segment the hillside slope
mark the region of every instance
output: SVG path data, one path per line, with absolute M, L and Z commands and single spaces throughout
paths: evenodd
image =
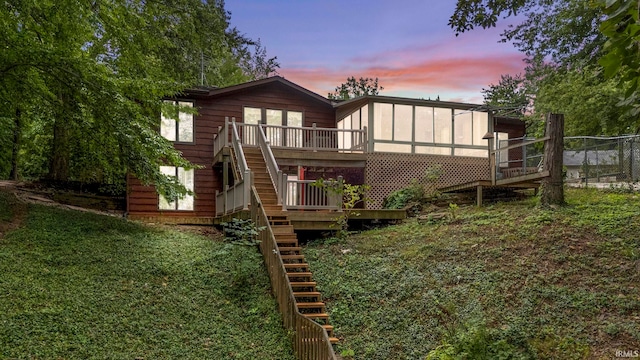
M 512 358 L 517 359 L 608 359 L 616 357 L 616 351 L 640 351 L 640 197 L 638 193 L 606 192 L 591 190 L 567 190 L 568 206 L 554 210 L 546 210 L 536 207 L 535 200 L 494 205 L 483 208 L 451 208 L 449 216 L 444 220 L 419 222 L 414 219 L 403 224 L 353 235 L 346 241 L 318 241 L 310 243 L 304 251 L 324 295 L 340 341 L 338 353 L 358 359 L 424 359 L 430 352 L 433 359 L 465 358 L 472 359 Z
M 190 233 L 146 227 L 118 218 L 37 205 L 22 208 L 10 194 L 0 191 L 0 228 L 6 231 L 0 240 L 0 358 L 23 359 L 293 359 L 290 341 L 282 326 L 261 257 L 256 248 L 225 245 L 219 237 L 213 239 Z

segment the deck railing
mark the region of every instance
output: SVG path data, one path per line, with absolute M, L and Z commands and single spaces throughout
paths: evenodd
M 302 127 L 282 126 L 259 124 L 249 124 L 236 122 L 242 145 L 259 146 L 259 134 L 258 129 L 262 128 L 267 140 L 272 148 L 293 148 L 301 150 L 322 151 L 356 152 L 363 153 L 367 151 L 367 129 L 352 129 L 320 128 L 315 126 L 315 124 L 311 127 Z M 221 150 L 224 145 L 225 138 L 221 134 L 230 129 L 227 119 L 224 127 L 219 127 L 219 133 L 214 140 L 214 152 L 216 153 Z
M 247 164 L 246 160 L 235 121 L 232 121 L 230 126 L 232 133 L 231 145 L 233 150 L 234 161 L 239 171 L 240 178 L 232 187 L 228 186 L 221 192 L 216 191 L 216 216 L 225 215 L 240 210 L 248 210 L 250 202 L 251 172 Z M 229 127 L 229 123 L 225 123 L 225 127 Z
M 252 204 L 251 211 L 251 217 L 257 227 L 265 227 L 265 229 L 259 232 L 260 247 L 271 282 L 273 292 L 277 302 L 286 329 L 292 331 L 293 347 L 297 359 L 304 360 L 336 360 L 335 354 L 327 333 L 323 327 L 303 315 L 298 311 L 292 289 L 272 230 L 256 189 L 252 186 L 251 197 Z
M 342 203 L 340 197 L 339 192 L 332 192 L 323 187 L 313 185 L 317 182 L 313 180 L 300 180 L 286 179 L 286 183 L 284 195 L 283 204 L 286 209 L 332 210 L 342 211 Z M 343 180 L 341 176 L 335 182 L 336 186 L 342 187 Z
M 251 179 L 251 172 L 248 168 L 244 174 L 242 180 L 230 187 L 227 185 L 225 189 L 221 192 L 216 190 L 216 216 L 220 216 L 230 214 L 242 210 L 248 210 L 249 208 Z
M 276 193 L 277 203 L 280 206 L 283 202 L 283 195 L 285 184 L 286 175 L 279 168 L 271 149 L 270 144 L 261 128 L 254 126 L 255 131 L 259 146 L 263 155 L 266 165 L 269 174 Z
M 498 180 L 526 175 L 542 171 L 544 143 L 550 139 L 549 137 L 537 139 L 523 137 L 500 141 L 497 149 L 491 151 L 490 156 L 491 167 L 494 169 L 492 177 L 492 180 Z

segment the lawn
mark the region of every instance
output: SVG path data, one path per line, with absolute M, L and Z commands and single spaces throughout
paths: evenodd
M 117 218 L 31 205 L 21 227 L 8 233 L 0 242 L 0 358 L 17 359 L 294 359 L 290 343 L 270 292 L 269 281 L 257 248 L 225 245 L 221 240 L 187 232 L 146 227 Z M 0 192 L 0 223 L 10 221 L 12 199 L 5 193 Z
M 536 206 L 536 199 L 481 207 L 450 207 L 448 216 L 441 220 L 419 222 L 413 219 L 401 224 L 351 235 L 347 240 L 319 240 L 307 244 L 305 253 L 326 300 L 332 323 L 340 340 L 337 353 L 356 359 L 424 359 L 430 354 L 431 359 L 607 359 L 616 357 L 616 351 L 640 351 L 640 194 L 589 190 L 567 190 L 568 206 L 548 211 Z

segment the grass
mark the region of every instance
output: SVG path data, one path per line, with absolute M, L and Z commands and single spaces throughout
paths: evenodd
M 289 338 L 283 329 L 274 299 L 270 295 L 269 281 L 257 248 L 226 245 L 203 236 L 166 229 L 149 228 L 115 218 L 38 206 L 29 206 L 27 218 L 20 228 L 8 233 L 0 243 L 0 358 L 35 359 L 294 359 Z M 7 196 L 0 193 L 0 219 L 5 219 Z
M 430 359 L 557 359 L 614 358 L 617 350 L 640 350 L 640 202 L 640 194 L 607 192 L 592 190 L 567 190 L 568 205 L 554 210 L 537 208 L 535 199 L 520 202 L 497 204 L 483 208 L 459 207 L 454 218 L 428 222 L 409 220 L 402 224 L 356 234 L 343 241 L 315 241 L 306 246 L 305 253 L 326 300 L 332 323 L 341 339 L 337 352 L 358 359 L 424 359 L 430 354 Z

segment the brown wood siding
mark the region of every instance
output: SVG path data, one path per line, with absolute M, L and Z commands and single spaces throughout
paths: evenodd
M 186 217 L 215 217 L 215 192 L 222 189 L 222 181 L 219 170 L 212 168 L 213 155 L 213 136 L 218 133 L 218 128 L 224 125 L 225 117 L 235 117 L 238 122 L 242 121 L 243 108 L 247 106 L 261 108 L 296 111 L 303 111 L 303 126 L 312 126 L 314 122 L 319 127 L 335 128 L 335 112 L 331 105 L 322 102 L 281 83 L 275 82 L 228 94 L 216 96 L 194 96 L 195 104 L 199 114 L 195 117 L 195 140 L 194 144 L 176 143 L 175 148 L 182 152 L 184 158 L 204 167 L 195 171 L 195 211 L 158 211 L 158 197 L 154 186 L 144 186 L 133 176 L 129 177 L 127 211 L 133 218 L 143 216 Z

